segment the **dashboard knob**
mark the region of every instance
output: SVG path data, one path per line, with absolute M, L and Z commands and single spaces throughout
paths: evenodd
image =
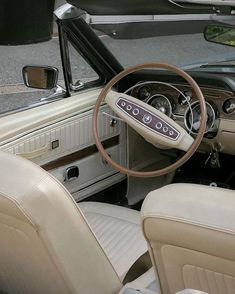
M 230 114 L 234 112 L 235 110 L 235 98 L 230 98 L 226 100 L 223 105 L 223 110 L 226 114 Z
M 184 106 L 189 104 L 189 102 L 191 102 L 193 94 L 192 95 L 192 91 L 188 90 L 190 91 L 186 91 L 182 92 L 183 94 L 184 95 L 180 94 L 178 98 L 178 102 L 179 104 Z

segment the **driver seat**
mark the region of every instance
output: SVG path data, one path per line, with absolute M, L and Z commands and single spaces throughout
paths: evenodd
M 139 213 L 129 209 L 106 204 L 90 203 L 81 203 L 82 212 L 69 193 L 60 183 L 49 174 L 31 162 L 18 156 L 0 152 L 1 167 L 0 172 L 0 284 L 0 293 L 32 293 L 36 294 L 47 293 L 62 293 L 105 294 L 118 293 L 122 286 L 122 281 L 132 264 L 143 254 L 147 251 L 147 245 L 141 231 Z M 94 230 L 94 234 L 84 215 L 87 216 Z

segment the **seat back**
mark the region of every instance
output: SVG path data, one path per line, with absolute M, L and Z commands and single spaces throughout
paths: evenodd
M 49 174 L 34 164 L 20 157 L 0 152 L 0 255 L 0 293 L 35 293 L 84 293 L 88 294 L 97 293 L 117 293 L 121 286 L 120 280 L 96 239 L 78 207 L 66 189 Z
M 154 191 L 149 194 L 145 200 L 142 207 L 142 225 L 144 234 L 149 246 L 149 250 L 156 273 L 159 277 L 163 294 L 172 294 L 178 291 L 188 288 L 199 290 L 212 294 L 230 294 L 235 293 L 235 192 L 230 190 L 199 185 L 187 184 L 173 184 Z

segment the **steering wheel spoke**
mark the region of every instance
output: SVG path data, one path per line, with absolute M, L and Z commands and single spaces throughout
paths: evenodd
M 124 94 L 111 91 L 107 95 L 105 99 L 106 102 L 115 113 L 124 121 L 137 132 L 147 141 L 152 144 L 159 147 L 160 145 L 163 149 L 170 148 L 176 148 L 185 151 L 187 151 L 194 141 L 193 137 L 188 134 L 186 130 L 169 117 L 155 108 L 150 105 L 143 102 L 131 96 Z

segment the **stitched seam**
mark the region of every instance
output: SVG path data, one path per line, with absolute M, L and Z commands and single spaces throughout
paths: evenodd
M 35 229 L 38 230 L 37 227 L 36 223 L 32 220 L 31 216 L 22 208 L 21 203 L 18 202 L 20 201 L 18 201 L 12 196 L 6 195 L 5 193 L 1 192 L 0 193 L 1 195 L 10 201 L 11 201 L 17 206 L 20 211 L 33 226 L 37 228 Z M 7 214 L 2 213 L 5 215 Z
M 2 193 L 5 197 L 13 202 L 17 205 L 19 209 L 23 214 L 28 219 L 35 229 L 36 233 L 37 234 L 39 239 L 42 243 L 46 252 L 48 253 L 48 257 L 49 256 L 52 263 L 55 267 L 60 275 L 63 279 L 65 283 L 66 287 L 69 291 L 68 284 L 66 281 L 66 278 L 65 278 L 63 273 L 61 272 L 56 263 L 54 260 L 53 256 L 50 251 L 48 247 L 45 242 L 44 238 L 41 236 L 39 228 L 36 224 L 36 223 L 33 222 L 31 218 L 24 210 L 20 205 L 16 199 L 11 197 L 12 196 L 7 196 L 3 193 Z M 17 230 L 23 233 L 27 236 L 24 232 L 15 228 Z M 8 226 L 9 225 L 3 224 L 4 225 Z M 9 227 L 11 227 L 10 225 Z
M 199 222 L 188 220 L 183 218 L 168 216 L 167 215 L 165 216 L 153 214 L 148 214 L 148 216 L 143 216 L 142 219 L 145 220 L 149 218 L 157 219 L 161 219 L 166 220 L 173 221 L 186 224 L 198 226 L 204 228 L 209 229 L 220 232 L 227 233 L 234 235 L 235 235 L 235 231 L 229 229 L 221 228 L 216 226 L 210 225 L 205 225 Z
M 114 216 L 106 214 L 99 212 L 95 212 L 87 210 L 83 212 L 85 216 L 87 214 L 99 215 L 110 218 L 115 219 L 117 219 L 121 221 L 126 223 L 127 222 L 129 224 L 134 225 L 138 227 L 139 227 L 139 224 L 134 223 L 125 219 L 123 219 L 117 216 Z M 79 207 L 79 203 L 78 206 L 81 211 L 83 211 L 82 208 Z

